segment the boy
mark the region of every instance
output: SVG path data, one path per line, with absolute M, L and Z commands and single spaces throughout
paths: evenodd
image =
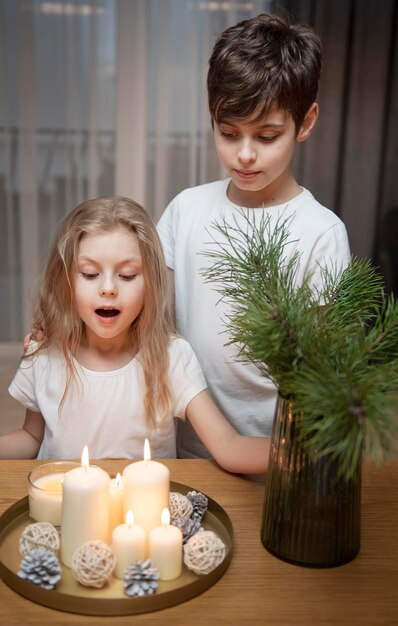
M 318 116 L 317 92 L 321 63 L 321 44 L 318 35 L 307 25 L 291 25 L 279 17 L 263 14 L 230 27 L 217 38 L 209 63 L 208 80 L 208 100 L 217 154 L 229 177 L 223 180 L 185 190 L 172 201 L 159 221 L 158 228 L 168 265 L 174 275 L 177 331 L 192 345 L 203 368 L 211 394 L 221 410 L 240 433 L 248 435 L 271 435 L 277 391 L 273 384 L 261 375 L 254 366 L 236 360 L 236 347 L 226 345 L 225 323 L 229 306 L 219 298 L 211 284 L 205 283 L 201 271 L 212 263 L 203 256 L 212 235 L 212 224 L 223 220 L 232 225 L 239 224 L 239 212 L 241 207 L 257 217 L 264 212 L 271 215 L 271 220 L 290 218 L 290 242 L 285 250 L 288 257 L 298 250 L 301 255 L 297 283 L 301 282 L 307 273 L 311 273 L 313 286 L 322 286 L 319 265 L 342 269 L 350 262 L 350 251 L 345 227 L 336 215 L 318 203 L 309 191 L 299 186 L 290 169 L 296 143 L 306 141 L 312 132 Z M 209 455 L 187 423 L 181 423 L 177 436 L 177 450 L 180 457 L 204 457 Z

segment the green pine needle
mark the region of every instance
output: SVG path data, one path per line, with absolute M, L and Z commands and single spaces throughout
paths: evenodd
M 289 228 L 290 220 L 281 220 L 271 229 L 270 216 L 264 216 L 257 222 L 241 211 L 246 223 L 243 231 L 236 221 L 231 225 L 225 222 L 214 224 L 211 248 L 207 255 L 212 261 L 211 267 L 203 272 L 205 279 L 230 303 L 230 313 L 225 321 L 230 343 L 238 346 L 238 359 L 255 364 L 263 374 L 274 382 L 282 396 L 292 399 L 297 413 L 300 436 L 307 451 L 338 461 L 339 476 L 351 477 L 363 452 L 378 457 L 391 450 L 393 434 L 398 432 L 398 305 L 393 296 L 385 296 L 383 278 L 370 262 L 354 258 L 341 274 L 322 268 L 323 288 L 315 291 L 310 287 L 311 275 L 307 276 L 303 284 L 297 286 L 296 279 L 300 258 L 298 253 L 288 260 L 283 253 L 290 239 Z

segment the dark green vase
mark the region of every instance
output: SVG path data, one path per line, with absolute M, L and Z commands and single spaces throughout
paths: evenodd
M 277 404 L 273 430 L 264 506 L 261 536 L 262 542 L 266 549 L 275 556 L 291 563 L 304 566 L 322 568 L 338 566 L 348 562 L 357 555 L 360 545 L 360 513 L 361 467 L 359 463 L 354 475 L 350 480 L 336 479 L 336 464 L 326 457 L 318 458 L 308 455 L 296 437 L 297 425 L 300 416 L 294 413 L 292 403 L 279 396 Z

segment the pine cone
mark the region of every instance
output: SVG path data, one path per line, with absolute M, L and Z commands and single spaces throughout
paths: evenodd
M 172 525 L 176 526 L 182 531 L 183 537 L 183 544 L 185 544 L 188 540 L 191 537 L 199 531 L 204 529 L 201 526 L 201 520 L 197 518 L 190 518 L 180 517 L 172 520 Z
M 58 559 L 54 553 L 50 550 L 42 548 L 36 548 L 21 561 L 18 576 L 28 581 L 38 585 L 47 590 L 52 590 L 61 578 L 62 572 Z
M 199 492 L 194 491 L 190 491 L 186 496 L 192 504 L 193 508 L 192 515 L 191 513 L 191 518 L 195 519 L 202 520 L 206 512 L 208 505 L 208 498 L 203 494 Z
M 124 572 L 124 591 L 127 596 L 141 596 L 154 594 L 157 590 L 157 581 L 160 577 L 158 570 L 152 564 L 151 560 L 147 559 L 147 560 L 134 563 L 127 567 Z

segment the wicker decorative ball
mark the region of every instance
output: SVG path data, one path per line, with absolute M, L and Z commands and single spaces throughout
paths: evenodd
M 100 588 L 104 586 L 111 576 L 115 566 L 116 560 L 111 548 L 107 544 L 100 540 L 93 540 L 85 543 L 74 552 L 72 559 L 72 572 L 75 579 L 84 586 L 91 587 Z
M 188 569 L 199 575 L 203 575 L 208 574 L 216 568 L 224 559 L 226 551 L 226 547 L 222 540 L 212 531 L 200 531 L 191 537 L 184 546 L 184 562 Z
M 170 515 L 171 521 L 182 517 L 188 517 L 192 514 L 193 508 L 192 504 L 187 497 L 177 492 L 170 492 L 169 497 L 169 505 Z
M 59 549 L 60 545 L 59 534 L 53 525 L 47 522 L 37 522 L 28 525 L 23 531 L 19 540 L 19 551 L 22 556 L 26 556 L 34 550 L 41 548 L 52 551 L 55 555 Z

